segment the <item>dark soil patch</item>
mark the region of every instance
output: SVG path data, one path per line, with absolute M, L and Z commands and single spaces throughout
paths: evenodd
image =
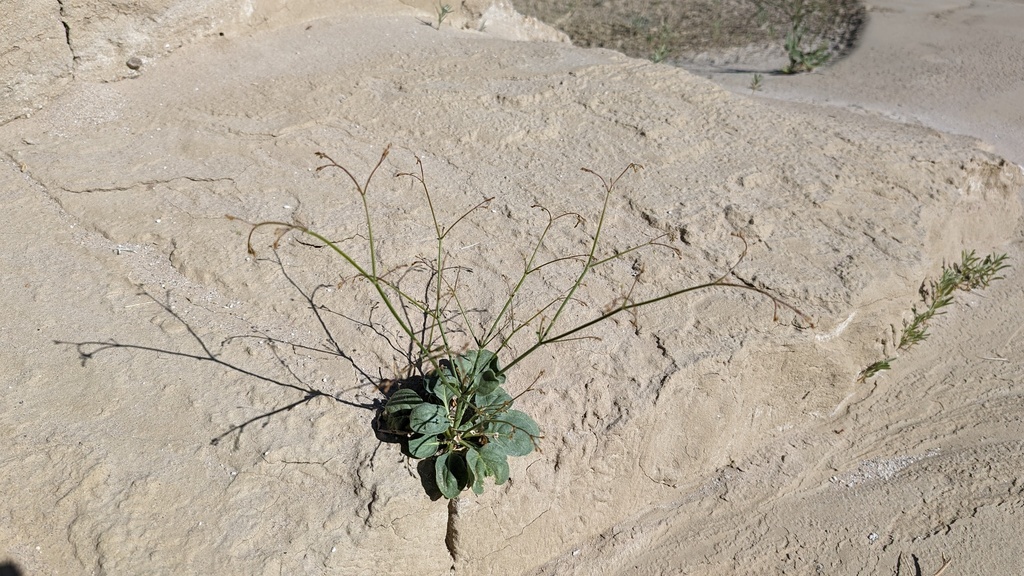
M 567 33 L 576 45 L 587 47 L 601 47 L 620 51 L 630 56 L 670 62 L 687 60 L 700 53 L 756 46 L 782 46 L 787 33 L 791 30 L 794 10 L 802 2 L 808 15 L 803 19 L 805 44 L 816 47 L 826 43 L 832 53 L 841 55 L 854 44 L 866 11 L 858 0 L 513 0 L 518 11 L 537 18 Z

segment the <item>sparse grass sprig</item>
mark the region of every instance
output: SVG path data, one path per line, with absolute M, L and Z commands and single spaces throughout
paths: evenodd
M 384 392 L 387 399 L 377 418 L 377 432 L 400 443 L 404 454 L 425 461 L 419 468 L 426 491 L 454 499 L 467 489 L 480 493 L 488 476 L 501 485 L 509 479 L 508 457 L 530 454 L 541 435 L 540 428 L 529 415 L 512 407 L 520 396 L 533 388 L 532 384 L 514 397 L 504 389 L 507 371 L 546 345 L 588 337 L 584 331 L 619 314 L 702 289 L 733 288 L 755 292 L 772 300 L 776 315 L 781 307 L 792 311 L 807 324 L 814 325 L 805 314 L 762 288 L 729 280 L 736 265 L 745 257 L 747 245 L 733 266 L 714 281 L 668 291 L 663 294 L 640 298 L 633 295 L 639 278 L 590 318 L 566 325 L 570 310 L 588 310 L 590 304 L 581 291 L 596 269 L 641 250 L 669 249 L 678 253 L 660 234 L 637 244 L 605 251 L 603 239 L 611 199 L 619 179 L 642 168 L 632 163 L 611 179 L 584 168 L 601 182 L 603 195 L 588 247 L 584 253 L 543 256 L 549 249 L 545 244 L 555 227 L 570 224 L 574 230 L 586 220 L 578 213 L 555 214 L 539 206 L 547 220 L 523 261 L 521 272 L 503 287 L 508 291 L 495 315 L 472 307 L 463 278 L 468 268 L 455 262 L 447 242 L 452 231 L 472 214 L 494 200 L 486 197 L 447 225 L 442 223 L 419 157 L 416 171 L 395 174 L 418 183 L 430 213 L 435 239 L 432 256 L 385 272 L 376 250 L 376 233 L 368 199 L 371 182 L 390 152 L 388 147 L 363 182 L 326 154 L 316 153 L 325 163 L 316 169 L 317 174 L 330 168 L 342 172 L 356 189 L 363 208 L 364 230 L 347 239 L 365 239 L 367 251 L 362 259 L 324 235 L 298 223 L 271 221 L 252 224 L 246 245 L 253 254 L 255 232 L 267 226 L 280 229 L 273 243 L 275 249 L 288 231 L 311 237 L 341 256 L 357 277 L 367 281 L 398 327 L 398 335 L 409 339 L 409 364 L 397 386 Z M 522 302 L 524 289 L 542 269 L 546 276 L 563 276 L 571 280 L 564 288 L 553 288 L 554 296 L 534 296 L 534 301 Z M 426 284 L 418 297 L 399 286 L 412 271 L 426 271 Z M 502 367 L 498 356 L 508 352 L 513 358 Z M 385 336 L 393 350 L 402 349 Z
M 915 306 L 912 307 L 912 319 L 904 322 L 904 327 L 897 350 L 904 351 L 928 338 L 927 325 L 934 316 L 944 313 L 942 310 L 953 303 L 955 290 L 967 291 L 987 287 L 991 282 L 1003 278 L 997 274 L 1008 266 L 1005 262 L 1007 255 L 988 255 L 983 260 L 978 258 L 973 251 L 961 253 L 961 262 L 943 267 L 943 271 L 938 281 L 933 281 L 927 288 L 923 283 L 920 291 L 924 302 L 928 304 L 927 308 L 919 312 Z
M 751 91 L 752 95 L 763 88 L 763 75 L 759 73 L 754 73 L 752 77 L 751 81 L 748 87 Z
M 952 304 L 956 290 L 966 291 L 988 287 L 991 283 L 1002 278 L 999 273 L 1008 267 L 1006 254 L 991 254 L 982 259 L 972 251 L 962 251 L 960 262 L 944 266 L 940 278 L 927 284 L 923 283 L 919 291 L 926 308 L 919 311 L 917 305 L 911 306 L 911 320 L 904 320 L 901 335 L 895 353 L 906 352 L 915 345 L 927 339 L 929 335 L 928 326 L 933 317 L 944 313 L 944 309 Z M 896 355 L 871 364 L 860 373 L 859 380 L 864 381 L 882 371 L 890 369 L 892 361 L 896 359 Z
M 1010 266 L 1006 264 L 1007 254 L 989 255 L 980 261 L 972 249 L 971 253 L 962 253 L 961 264 L 953 264 L 953 271 L 958 282 L 957 287 L 963 290 L 970 290 L 988 287 L 992 281 L 1004 279 L 999 273 Z
M 437 17 L 437 28 L 439 31 L 443 22 L 447 17 L 453 10 L 449 4 L 438 4 L 436 9 Z
M 893 358 L 887 358 L 875 362 L 866 367 L 858 376 L 858 381 L 863 382 L 878 374 L 879 372 L 889 370 L 891 369 L 891 362 L 895 360 L 894 356 Z

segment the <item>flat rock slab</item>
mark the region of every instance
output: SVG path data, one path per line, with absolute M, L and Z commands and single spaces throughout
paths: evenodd
M 729 93 L 682 70 L 558 43 L 517 43 L 472 30 L 428 27 L 428 14 L 404 7 L 309 21 L 231 38 L 211 37 L 149 64 L 134 79 L 105 83 L 74 81 L 40 112 L 0 126 L 4 313 L 2 341 L 4 464 L 0 487 L 9 505 L 0 552 L 28 572 L 365 573 L 494 573 L 500 566 L 547 570 L 585 543 L 609 540 L 609 527 L 632 519 L 635 527 L 683 497 L 705 510 L 726 496 L 700 487 L 757 461 L 780 478 L 799 476 L 806 464 L 779 465 L 771 448 L 806 438 L 812 446 L 863 389 L 857 373 L 892 349 L 891 337 L 923 280 L 965 249 L 990 250 L 1017 234 L 1021 170 L 961 138 L 841 112 L 774 107 Z M 389 142 L 393 147 L 368 192 L 380 259 L 391 270 L 431 257 L 435 247 L 430 211 L 414 181 L 393 176 L 423 164 L 440 220 L 450 223 L 487 197 L 491 202 L 462 221 L 446 239 L 454 264 L 473 270 L 460 280 L 467 308 L 493 313 L 547 220 L 544 211 L 580 214 L 584 223 L 557 228 L 544 246 L 548 259 L 576 255 L 587 246 L 600 213 L 601 183 L 581 166 L 612 178 L 633 161 L 646 167 L 621 179 L 609 204 L 603 255 L 656 239 L 675 248 L 652 247 L 613 261 L 583 287 L 570 318 L 582 321 L 625 294 L 637 299 L 720 277 L 768 290 L 809 313 L 813 326 L 782 309 L 774 322 L 771 302 L 742 291 L 707 291 L 658 304 L 591 329 L 589 338 L 543 349 L 509 374 L 512 393 L 535 387 L 516 403 L 542 425 L 539 451 L 512 462 L 512 483 L 460 501 L 454 512 L 423 495 L 414 465 L 373 435 L 377 379 L 399 376 L 404 346 L 345 263 L 293 236 L 256 235 L 256 256 L 246 255 L 247 221 L 297 222 L 340 240 L 366 262 L 363 208 L 350 182 L 338 172 L 314 172 L 324 151 L 363 180 Z M 572 259 L 524 294 L 523 308 L 537 308 L 572 281 Z M 612 547 L 604 555 L 571 560 L 583 574 L 624 550 Z

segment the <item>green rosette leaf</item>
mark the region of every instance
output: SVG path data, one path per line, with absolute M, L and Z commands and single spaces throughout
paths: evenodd
M 482 460 L 475 450 L 469 450 L 466 454 L 466 460 L 468 469 L 473 480 L 471 487 L 472 491 L 478 495 L 482 494 L 484 488 L 483 481 L 486 476 L 486 469 L 482 464 Z
M 526 413 L 516 410 L 508 410 L 503 413 L 495 416 L 494 422 L 489 428 L 489 432 L 495 432 L 495 436 L 487 446 L 494 444 L 496 449 L 500 449 L 505 454 L 512 456 L 522 456 L 531 453 L 534 448 L 534 438 L 541 436 L 539 427 Z
M 412 437 L 408 441 L 408 451 L 410 456 L 420 459 L 428 458 L 436 454 L 439 448 L 441 443 L 437 435 L 424 435 Z
M 448 411 L 445 406 L 423 402 L 411 409 L 409 419 L 411 432 L 428 436 L 437 435 L 446 431 L 450 426 L 450 422 L 448 418 Z
M 468 352 L 456 359 L 456 364 L 461 374 L 465 375 L 468 382 L 473 390 L 478 394 L 488 395 L 505 382 L 505 375 L 500 371 L 497 354 L 485 349 Z
M 404 388 L 395 392 L 388 400 L 384 408 L 385 413 L 391 415 L 406 411 L 411 410 L 416 406 L 425 402 L 416 392 L 410 389 Z
M 458 485 L 458 481 L 448 466 L 448 460 L 453 454 L 449 452 L 437 457 L 435 461 L 435 481 L 438 488 L 445 497 L 449 499 L 456 498 L 461 491 Z
M 495 484 L 501 485 L 508 481 L 510 476 L 510 472 L 506 454 L 499 447 L 488 444 L 480 450 L 481 457 L 487 462 L 494 478 Z
M 443 368 L 440 372 L 435 375 L 434 381 L 430 388 L 433 395 L 438 399 L 439 403 L 445 406 L 449 405 L 452 398 L 458 395 L 459 391 L 458 382 L 457 378 L 450 372 Z
M 476 389 L 477 394 L 489 395 L 503 384 L 505 380 L 505 374 L 488 369 L 479 375 L 479 382 Z
M 478 411 L 483 412 L 493 412 L 507 409 L 512 403 L 513 399 L 502 387 L 498 387 L 486 395 L 478 393 L 474 399 L 474 403 Z
M 489 444 L 479 449 L 470 449 L 466 454 L 466 461 L 475 478 L 479 483 L 485 476 L 491 476 L 498 485 L 505 483 L 509 477 L 509 468 L 506 455 L 499 446 Z
M 449 499 L 457 498 L 464 488 L 469 485 L 471 473 L 468 468 L 465 459 L 461 454 L 454 452 L 448 452 L 438 457 L 435 462 L 435 481 L 442 494 Z

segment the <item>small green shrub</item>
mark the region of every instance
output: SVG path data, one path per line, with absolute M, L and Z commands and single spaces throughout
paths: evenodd
M 923 283 L 920 289 L 923 302 L 928 306 L 920 312 L 915 304 L 911 309 L 911 321 L 904 320 L 900 339 L 895 353 L 905 352 L 928 337 L 927 325 L 935 316 L 943 314 L 943 309 L 953 303 L 955 291 L 959 289 L 966 291 L 988 287 L 992 281 L 1003 279 L 999 272 L 1009 267 L 1006 254 L 990 255 L 980 260 L 973 251 L 961 253 L 961 261 L 948 266 L 944 264 L 941 277 L 927 286 Z M 880 372 L 891 368 L 891 362 L 897 358 L 893 356 L 871 364 L 860 373 L 859 380 L 864 381 Z
M 669 48 L 667 44 L 663 42 L 652 52 L 650 59 L 653 63 L 661 63 L 665 61 L 669 54 Z
M 499 486 L 509 479 L 508 457 L 530 454 L 541 435 L 540 428 L 528 414 L 512 408 L 515 401 L 533 386 L 514 397 L 504 388 L 507 371 L 542 347 L 578 338 L 583 331 L 619 314 L 697 290 L 720 287 L 752 291 L 772 299 L 777 313 L 779 306 L 792 310 L 809 324 L 808 316 L 762 289 L 726 280 L 733 269 L 714 281 L 675 290 L 648 299 L 634 300 L 632 288 L 589 319 L 567 327 L 563 326 L 566 311 L 582 302 L 578 291 L 595 269 L 640 250 L 664 246 L 660 236 L 634 246 L 615 248 L 607 257 L 598 253 L 606 215 L 616 182 L 626 174 L 641 167 L 632 163 L 611 181 L 585 168 L 602 182 L 605 194 L 587 254 L 564 255 L 540 262 L 541 249 L 551 229 L 565 217 L 578 224 L 584 219 L 578 214 L 553 215 L 545 209 L 548 219 L 514 283 L 509 287 L 503 305 L 488 322 L 475 320 L 460 287 L 460 267 L 455 265 L 445 242 L 452 229 L 468 215 L 490 202 L 489 198 L 464 213 L 451 226 L 441 226 L 420 160 L 417 173 L 399 173 L 397 177 L 411 178 L 421 186 L 430 213 L 435 235 L 434 256 L 426 262 L 431 273 L 423 297 L 416 297 L 393 281 L 377 256 L 375 232 L 368 201 L 368 189 L 373 178 L 389 153 L 387 147 L 365 181 L 360 182 L 350 171 L 321 152 L 316 155 L 326 162 L 316 172 L 331 169 L 342 172 L 355 186 L 362 203 L 365 231 L 352 237 L 366 242 L 367 260 L 360 264 L 353 252 L 321 234 L 295 223 L 269 221 L 252 224 L 246 246 L 254 255 L 253 236 L 260 227 L 284 229 L 275 237 L 274 247 L 289 230 L 309 236 L 338 254 L 358 276 L 368 282 L 416 354 L 410 361 L 410 375 L 389 391 L 378 418 L 378 432 L 399 442 L 405 455 L 424 461 L 418 468 L 428 494 L 435 488 L 444 496 L 452 500 L 468 488 L 479 494 L 488 476 Z M 519 302 L 520 291 L 540 270 L 563 265 L 567 286 L 554 298 L 542 303 Z M 520 341 L 532 331 L 534 340 L 502 367 L 498 355 L 513 349 L 513 339 Z M 413 310 L 423 318 L 423 326 L 414 326 L 408 311 Z M 465 351 L 466 336 L 472 343 Z
M 827 62 L 830 57 L 828 46 L 824 44 L 813 50 L 807 52 L 802 48 L 804 31 L 800 24 L 795 24 L 786 37 L 785 46 L 789 60 L 787 66 L 781 71 L 786 74 L 792 74 L 811 71 Z
M 758 18 L 766 18 L 769 13 L 775 14 L 787 21 L 789 29 L 784 40 L 784 45 L 789 61 L 781 71 L 786 74 L 793 74 L 810 71 L 826 63 L 831 56 L 828 44 L 824 43 L 809 51 L 804 49 L 804 36 L 808 29 L 808 22 L 819 20 L 835 10 L 828 0 L 751 0 L 758 10 Z

